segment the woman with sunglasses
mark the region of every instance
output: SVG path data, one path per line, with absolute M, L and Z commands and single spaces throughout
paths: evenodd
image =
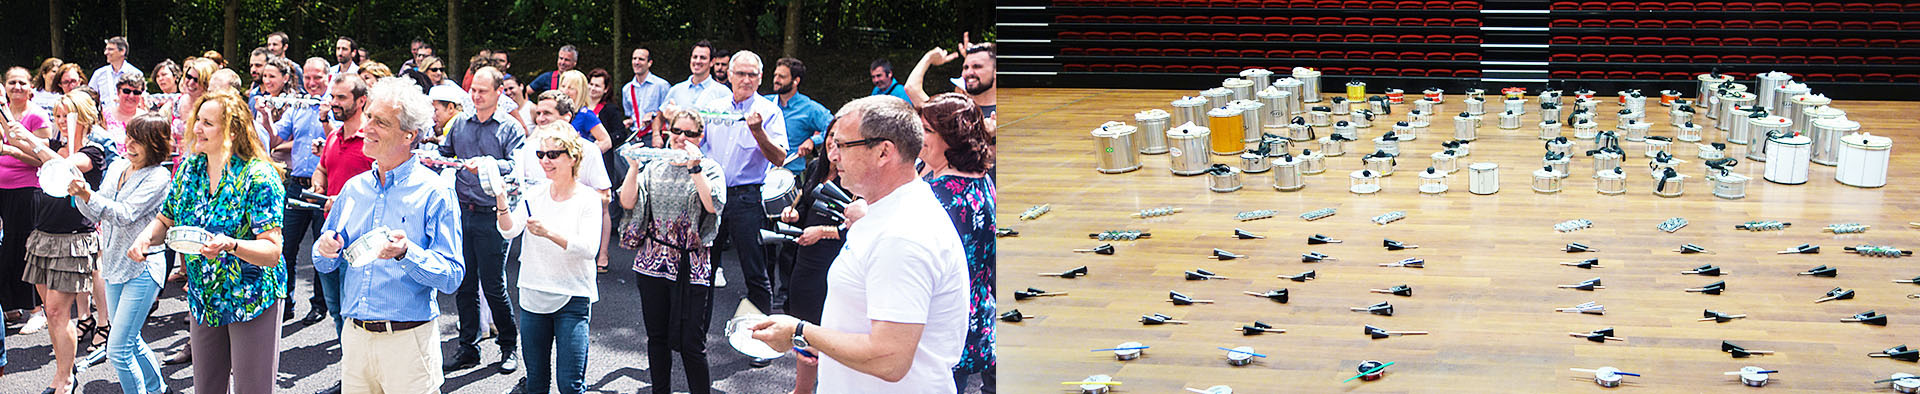
M 166 390 L 165 379 L 152 352 L 141 336 L 141 330 L 159 292 L 164 267 L 160 258 L 152 258 L 143 262 L 135 261 L 125 254 L 110 251 L 127 250 L 134 242 L 134 238 L 152 222 L 166 196 L 172 173 L 160 164 L 169 156 L 169 127 L 165 116 L 147 114 L 133 119 L 127 129 L 130 138 L 125 158 L 109 165 L 96 194 L 87 180 L 75 180 L 67 187 L 82 215 L 98 223 L 104 240 L 99 271 L 105 282 L 106 299 L 102 303 L 116 320 L 113 325 L 122 328 L 110 331 L 106 351 L 118 375 L 118 381 L 126 394 L 162 393 Z M 150 247 L 146 254 L 159 254 L 162 249 Z
M 703 121 L 694 112 L 681 112 L 672 118 L 670 148 L 686 150 L 689 159 L 682 161 L 632 161 L 620 194 L 621 205 L 629 211 L 621 235 L 621 246 L 638 250 L 633 268 L 637 273 L 637 287 L 641 295 L 643 320 L 646 330 L 651 383 L 655 394 L 671 394 L 671 355 L 678 353 L 684 366 L 690 393 L 696 394 L 711 393 L 711 384 L 705 352 L 705 340 L 712 310 L 712 283 L 711 246 L 718 233 L 720 215 L 725 199 L 725 182 L 717 162 L 701 156 L 699 146 L 703 137 Z
M 126 73 L 117 81 L 114 94 L 119 95 L 115 105 L 106 111 L 102 118 L 101 125 L 104 131 L 97 142 L 106 143 L 111 157 L 118 158 L 122 152 L 122 147 L 128 141 L 127 128 L 131 120 L 148 112 L 145 103 L 145 79 L 135 73 Z
M 985 172 L 995 161 L 995 139 L 986 129 L 984 111 L 967 96 L 960 93 L 942 93 L 929 98 L 919 111 L 926 131 L 920 158 L 924 165 L 921 175 L 932 187 L 935 196 L 946 210 L 960 237 L 967 259 L 971 293 L 969 323 L 961 359 L 954 369 L 955 383 L 963 393 L 969 375 L 980 374 L 984 392 L 992 392 L 995 385 L 994 329 L 995 315 L 995 270 L 997 255 L 995 248 L 995 185 Z
M 548 183 L 527 188 L 523 193 L 525 206 L 514 206 L 502 192 L 496 196 L 499 230 L 504 238 L 511 239 L 524 233 L 532 235 L 523 239 L 519 277 L 519 332 L 527 367 L 527 375 L 516 391 L 546 393 L 556 384 L 560 393 L 575 394 L 585 391 L 585 371 L 588 353 L 588 331 L 592 303 L 598 299 L 595 258 L 602 232 L 597 219 L 605 206 L 599 193 L 579 180 L 586 145 L 567 124 L 553 123 L 534 129 L 535 155 Z

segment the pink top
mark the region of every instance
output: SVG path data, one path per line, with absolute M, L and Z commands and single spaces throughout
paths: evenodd
M 0 189 L 38 188 L 39 184 L 37 173 L 38 168 L 27 164 L 11 156 L 0 156 Z M 48 126 L 47 121 L 49 116 L 40 109 L 30 107 L 18 121 L 29 131 L 42 129 Z

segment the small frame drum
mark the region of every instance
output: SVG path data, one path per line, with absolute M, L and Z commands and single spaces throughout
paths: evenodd
M 1300 169 L 1301 173 L 1305 175 L 1314 175 L 1326 172 L 1325 156 L 1318 152 L 1310 150 L 1303 150 L 1303 154 L 1299 158 L 1301 164 Z
M 1430 156 L 1432 163 L 1431 167 L 1444 174 L 1450 174 L 1456 172 L 1458 168 L 1457 158 L 1450 149 L 1445 151 L 1435 152 Z
M 1690 106 L 1682 105 L 1675 106 L 1669 112 L 1670 124 L 1677 127 L 1692 121 L 1695 113 Z
M 372 263 L 377 260 L 378 252 L 392 242 L 392 236 L 399 232 L 383 226 L 369 231 L 360 236 L 343 250 L 342 257 L 353 267 L 361 267 Z
M 1208 126 L 1212 130 L 1209 147 L 1212 154 L 1226 156 L 1237 155 L 1245 150 L 1244 137 L 1246 133 L 1243 111 L 1239 108 L 1230 106 L 1220 106 L 1208 111 L 1209 122 Z
M 1890 138 L 1863 133 L 1854 133 L 1841 138 L 1842 145 L 1838 157 L 1838 165 L 1836 171 L 1836 180 L 1844 185 L 1866 188 L 1875 188 L 1885 186 L 1886 182 L 1892 142 Z
M 83 178 L 82 173 L 69 160 L 52 160 L 42 164 L 36 172 L 40 188 L 43 193 L 56 198 L 67 198 L 69 185 L 75 180 Z
M 1764 387 L 1769 381 L 1769 374 L 1761 372 L 1766 370 L 1753 366 L 1746 366 L 1741 368 L 1740 379 L 1744 385 L 1752 387 Z
M 1137 145 L 1141 154 L 1163 154 L 1167 152 L 1166 132 L 1171 129 L 1170 114 L 1164 110 L 1156 109 L 1150 109 L 1134 114 L 1139 130 L 1135 140 L 1142 143 Z
M 1601 387 L 1612 388 L 1621 386 L 1623 375 L 1618 374 L 1619 368 L 1610 367 L 1601 367 L 1594 372 L 1594 382 Z
M 1209 171 L 1209 190 L 1216 192 L 1225 193 L 1240 190 L 1242 187 L 1240 176 L 1242 170 L 1222 164 L 1215 164 Z
M 1372 126 L 1375 115 L 1375 111 L 1365 109 L 1353 111 L 1350 115 L 1350 118 L 1355 128 L 1369 128 Z
M 1119 344 L 1115 348 L 1121 350 L 1114 350 L 1113 353 L 1118 361 L 1129 361 L 1137 359 L 1144 354 L 1144 349 L 1138 349 L 1144 346 L 1142 343 L 1129 341 Z
M 1290 155 L 1284 155 L 1271 161 L 1273 176 L 1273 188 L 1279 191 L 1293 191 L 1302 189 L 1305 185 L 1301 167 L 1302 161 Z
M 1438 102 L 1423 98 L 1419 100 L 1414 101 L 1413 105 L 1415 110 L 1428 113 L 1434 113 L 1437 109 Z
M 1433 168 L 1428 168 L 1426 171 L 1419 173 L 1421 183 L 1418 189 L 1422 194 L 1440 194 L 1445 192 L 1449 189 L 1446 180 L 1448 174 Z
M 1089 383 L 1079 385 L 1080 394 L 1109 394 L 1111 385 L 1098 383 L 1112 382 L 1113 378 L 1108 375 L 1091 375 L 1081 381 Z
M 1350 184 L 1349 191 L 1355 194 L 1371 194 L 1379 192 L 1381 189 L 1378 176 L 1370 170 L 1363 169 L 1353 171 L 1350 175 Z
M 1644 139 L 1647 145 L 1644 155 L 1647 157 L 1654 157 L 1662 153 L 1672 154 L 1671 150 L 1672 142 L 1663 137 L 1657 137 Z
M 1330 137 L 1322 137 L 1318 139 L 1324 156 L 1331 157 L 1336 157 L 1344 155 L 1344 141 L 1336 140 Z
M 1499 192 L 1498 171 L 1498 164 L 1489 162 L 1481 162 L 1479 163 L 1474 163 L 1468 166 L 1470 177 L 1470 186 L 1469 191 L 1474 194 L 1481 195 L 1490 195 Z
M 1385 372 L 1385 370 L 1373 371 L 1385 364 L 1376 360 L 1366 360 L 1359 364 L 1356 371 L 1363 374 L 1359 377 L 1363 381 L 1376 381 L 1382 378 Z M 1368 373 L 1370 371 L 1374 372 Z
M 1626 192 L 1626 176 L 1623 170 L 1617 167 L 1611 170 L 1599 172 L 1596 176 L 1596 192 L 1605 195 L 1618 195 Z
M 1096 143 L 1097 170 L 1102 173 L 1110 174 L 1130 172 L 1142 167 L 1139 157 L 1140 151 L 1133 146 L 1133 137 L 1140 134 L 1135 127 L 1116 121 L 1106 123 L 1090 132 Z M 777 191 L 773 187 L 777 182 L 792 191 L 792 176 L 789 171 L 784 181 L 774 181 L 770 175 L 764 191 Z M 774 208 L 767 212 L 778 212 Z
M 165 242 L 168 248 L 182 254 L 199 254 L 206 243 L 211 242 L 214 237 L 212 233 L 200 227 L 190 226 L 173 226 L 167 230 Z
M 1226 354 L 1226 358 L 1228 365 L 1235 366 L 1243 366 L 1251 364 L 1254 361 L 1253 348 L 1248 346 L 1241 346 L 1233 349 Z
M 1302 67 L 1296 67 L 1291 70 L 1291 77 L 1298 79 L 1303 82 L 1302 90 L 1303 94 L 1299 96 L 1304 103 L 1316 103 L 1321 101 L 1320 93 L 1322 88 L 1322 84 L 1321 80 L 1322 74 L 1320 71 Z
M 1720 198 L 1732 200 L 1744 198 L 1746 194 L 1746 187 L 1751 178 L 1737 173 L 1728 172 L 1721 174 L 1714 174 L 1710 173 L 1707 176 L 1708 181 L 1713 184 L 1713 190 L 1712 194 Z
M 1526 105 L 1525 99 L 1508 99 L 1503 101 L 1504 107 L 1502 112 L 1511 112 L 1515 114 L 1524 114 Z
M 1916 378 L 1915 375 L 1907 373 L 1894 373 L 1889 377 L 1894 381 L 1890 382 L 1893 391 L 1906 394 L 1912 394 L 1920 391 L 1920 378 Z
M 1399 155 L 1399 140 L 1397 136 L 1383 135 L 1372 140 L 1377 151 L 1385 152 L 1390 155 Z
M 1207 154 L 1210 132 L 1209 128 L 1191 123 L 1187 123 L 1167 132 L 1167 137 L 1169 144 L 1170 169 L 1173 174 L 1185 176 L 1199 175 L 1206 172 L 1209 160 Z
M 1586 119 L 1580 119 L 1573 122 L 1574 134 L 1575 139 L 1588 140 L 1592 140 L 1597 136 L 1597 132 L 1598 125 L 1590 120 Z
M 1533 171 L 1532 189 L 1539 193 L 1549 194 L 1556 193 L 1562 190 L 1563 186 L 1563 181 L 1559 174 L 1550 167 L 1544 167 Z
M 1592 155 L 1595 174 L 1621 166 L 1623 158 L 1621 154 L 1608 151 L 1603 151 Z

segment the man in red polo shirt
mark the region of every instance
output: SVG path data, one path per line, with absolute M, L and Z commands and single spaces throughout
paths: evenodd
M 338 195 L 348 180 L 372 167 L 373 160 L 362 152 L 363 136 L 360 130 L 366 125 L 365 107 L 368 101 L 366 96 L 369 86 L 357 73 L 344 73 L 335 78 L 329 91 L 329 104 L 333 118 L 338 125 L 330 130 L 320 150 L 320 162 L 312 177 L 312 192 L 332 196 Z M 342 279 L 340 271 L 321 274 L 321 283 L 327 308 L 334 321 L 337 334 L 342 327 L 342 321 L 339 315 L 339 289 Z M 330 200 L 326 205 L 329 213 L 333 205 Z

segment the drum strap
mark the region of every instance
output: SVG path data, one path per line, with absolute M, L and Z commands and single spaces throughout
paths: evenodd
M 674 250 L 680 254 L 675 263 L 676 275 L 669 293 L 669 304 L 673 311 L 668 318 L 667 330 L 669 339 L 667 346 L 679 352 L 695 352 L 704 350 L 700 348 L 687 348 L 704 341 L 706 322 L 702 317 L 711 313 L 711 296 L 702 297 L 697 294 L 698 286 L 691 283 L 690 274 L 692 249 L 680 247 L 656 237 L 654 232 L 649 228 L 646 236 L 650 241 Z M 691 305 L 696 299 L 701 305 Z

